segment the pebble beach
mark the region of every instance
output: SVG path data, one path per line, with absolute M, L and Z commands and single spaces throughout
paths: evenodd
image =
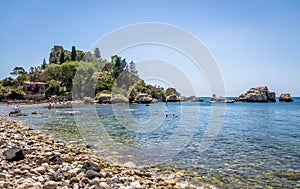
M 49 136 L 27 127 L 23 126 L 17 121 L 0 118 L 0 188 L 33 189 L 42 189 L 70 188 L 77 189 L 81 188 L 96 189 L 121 188 L 125 189 L 146 188 L 184 188 L 188 189 L 195 188 L 200 188 L 188 184 L 184 185 L 177 183 L 176 178 L 167 180 L 165 176 L 159 175 L 145 169 L 140 170 L 135 168 L 130 168 L 118 165 L 114 165 L 101 160 L 101 157 L 97 156 L 89 149 L 65 142 L 56 141 Z

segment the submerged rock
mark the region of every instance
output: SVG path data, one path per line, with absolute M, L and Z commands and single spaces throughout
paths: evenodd
M 25 157 L 23 153 L 23 150 L 21 148 L 15 147 L 13 147 L 3 152 L 4 157 L 5 155 L 6 160 L 11 161 L 19 161 L 24 159 Z
M 279 98 L 279 102 L 293 102 L 294 101 L 291 97 L 289 93 L 282 93 Z
M 252 88 L 247 91 L 246 93 L 242 94 L 238 97 L 235 100 L 235 101 L 240 102 L 276 102 L 275 96 L 275 92 L 273 92 L 269 91 L 267 86 L 262 86 L 260 87 Z
M 34 111 L 30 114 L 37 115 L 41 115 L 43 113 L 36 111 Z

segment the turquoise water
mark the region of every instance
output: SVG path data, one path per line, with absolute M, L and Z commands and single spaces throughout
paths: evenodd
M 35 110 L 43 113 L 43 115 L 29 115 L 28 117 L 16 118 L 24 121 L 32 127 L 43 132 L 51 134 L 60 140 L 66 140 L 76 143 L 88 143 L 97 153 L 111 161 L 123 163 L 130 161 L 136 164 L 157 167 L 169 173 L 180 171 L 185 173 L 183 178 L 196 183 L 204 183 L 213 185 L 223 188 L 300 188 L 300 99 L 296 97 L 294 103 L 248 103 L 218 104 L 185 102 L 181 103 L 154 104 L 150 106 L 140 105 L 115 105 L 77 106 L 72 108 L 47 110 L 46 106 L 21 106 L 23 112 L 29 113 Z M 6 115 L 9 110 L 5 104 L 0 105 L 1 115 Z

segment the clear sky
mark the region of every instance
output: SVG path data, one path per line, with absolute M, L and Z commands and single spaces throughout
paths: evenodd
M 228 0 L 224 1 L 220 0 L 203 1 L 199 0 L 192 1 L 160 0 L 143 1 L 133 0 L 106 1 L 96 0 L 76 1 L 46 0 L 11 0 L 1 2 L 0 11 L 0 58 L 0 79 L 7 77 L 15 65 L 22 66 L 27 70 L 32 66 L 40 65 L 44 57 L 47 61 L 50 50 L 55 44 L 59 44 L 70 50 L 73 44 L 77 49 L 86 50 L 96 41 L 110 32 L 126 25 L 144 22 L 161 22 L 177 26 L 188 31 L 201 40 L 209 49 L 216 60 L 223 76 L 227 96 L 236 96 L 245 91 L 250 87 L 262 85 L 268 85 L 270 89 L 278 94 L 282 92 L 289 92 L 294 96 L 300 96 L 300 1 L 296 0 Z M 135 57 L 128 53 L 129 58 L 135 60 Z

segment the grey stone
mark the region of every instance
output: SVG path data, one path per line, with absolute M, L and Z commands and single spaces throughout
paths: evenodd
M 4 157 L 5 155 L 6 160 L 11 161 L 19 161 L 24 159 L 25 157 L 23 153 L 23 150 L 21 148 L 15 147 L 13 147 L 9 149 L 4 152 L 3 153 Z
M 86 177 L 90 179 L 94 179 L 96 177 L 101 177 L 102 175 L 100 173 L 93 170 L 88 170 L 85 174 Z
M 99 166 L 92 162 L 88 161 L 84 163 L 82 167 L 82 171 L 85 172 L 89 171 L 87 170 L 92 170 L 96 172 L 100 172 L 100 170 Z

